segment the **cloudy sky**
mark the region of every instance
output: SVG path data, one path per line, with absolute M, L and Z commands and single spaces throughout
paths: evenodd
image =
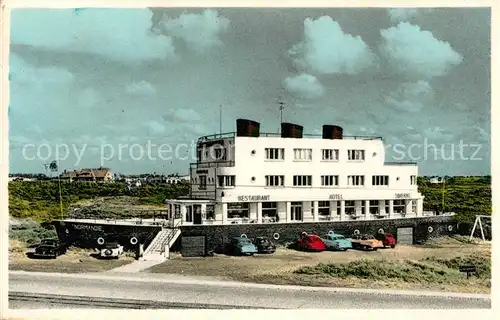
M 9 131 L 10 139 L 10 172 L 43 172 L 43 164 L 59 157 L 62 169 L 105 166 L 122 173 L 156 172 L 186 172 L 193 159 L 191 144 L 198 136 L 219 132 L 219 109 L 222 104 L 222 131 L 234 131 L 236 118 L 248 118 L 261 122 L 261 131 L 276 132 L 279 126 L 278 100 L 285 102 L 284 121 L 302 124 L 306 133 L 320 133 L 322 124 L 339 124 L 347 135 L 382 135 L 387 146 L 386 161 L 418 160 L 421 175 L 477 175 L 490 173 L 490 11 L 485 9 L 371 9 L 16 9 L 12 11 L 11 30 Z

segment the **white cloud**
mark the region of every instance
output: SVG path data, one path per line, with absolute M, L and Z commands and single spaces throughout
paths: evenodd
M 146 81 L 142 80 L 142 81 L 129 84 L 126 88 L 126 92 L 133 95 L 145 96 L 152 95 L 156 94 L 156 90 L 152 84 Z
M 95 89 L 91 88 L 87 88 L 80 92 L 79 92 L 77 96 L 78 96 L 77 101 L 78 99 L 78 105 L 83 107 L 86 108 L 90 108 L 95 106 L 99 106 L 101 107 L 103 106 L 98 104 L 103 102 L 102 101 L 100 94 Z
M 145 60 L 175 58 L 174 49 L 171 38 L 163 35 L 156 35 L 150 31 L 151 25 L 152 11 L 146 9 L 87 9 L 77 13 L 73 10 L 67 9 L 13 9 L 12 14 L 11 43 L 16 44 L 27 45 L 50 50 L 79 53 L 83 52 L 98 55 L 111 60 L 126 62 L 136 62 Z
M 293 95 L 299 98 L 308 99 L 316 99 L 320 97 L 324 94 L 324 89 L 322 85 L 316 77 L 312 75 L 308 74 L 299 74 L 301 75 L 291 76 L 286 78 L 283 82 L 283 87 L 289 92 Z
M 386 58 L 389 64 L 397 71 L 401 73 L 419 77 L 428 78 L 444 75 L 452 67 L 461 63 L 463 58 L 459 53 L 455 52 L 449 43 L 435 38 L 431 32 L 423 30 L 418 26 L 404 22 L 400 22 L 396 27 L 392 27 L 388 29 L 381 30 L 382 42 L 380 49 L 381 54 Z
M 419 9 L 417 8 L 390 8 L 389 10 L 388 8 L 388 13 L 392 22 L 408 21 L 409 20 L 418 14 Z
M 162 117 L 166 121 L 171 121 L 175 122 L 176 121 L 187 122 L 200 121 L 201 119 L 200 115 L 195 111 L 191 109 L 178 109 L 174 110 L 169 110 L 167 114 Z
M 167 16 L 164 16 L 160 24 L 167 33 L 172 36 L 181 39 L 190 47 L 197 51 L 202 52 L 211 48 L 221 46 L 220 34 L 227 30 L 230 22 L 227 18 L 218 16 L 218 12 L 216 10 L 208 9 L 199 14 L 191 13 L 184 13 L 179 16 L 179 18 L 171 19 Z
M 390 106 L 400 111 L 414 112 L 418 112 L 422 110 L 428 102 L 432 101 L 433 95 L 433 91 L 428 82 L 423 80 L 411 83 L 403 83 L 391 92 L 385 99 L 386 103 Z
M 152 120 L 147 123 L 147 125 L 148 127 L 153 134 L 166 132 L 165 131 L 166 129 L 164 125 L 163 125 L 157 121 L 153 120 Z
M 354 36 L 344 33 L 339 24 L 327 15 L 314 20 L 307 18 L 304 22 L 304 37 L 303 41 L 293 46 L 288 53 L 298 67 L 317 73 L 332 74 L 356 74 L 369 67 L 374 63 L 374 56 L 367 44 L 358 36 Z
M 34 89 L 42 89 L 42 86 L 55 86 L 66 83 L 71 83 L 74 79 L 73 74 L 66 70 L 58 67 L 49 67 L 37 68 L 29 64 L 18 55 L 12 52 L 9 58 L 10 63 L 9 77 L 12 85 L 28 86 Z

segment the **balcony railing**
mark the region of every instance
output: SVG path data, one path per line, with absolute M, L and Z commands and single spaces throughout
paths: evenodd
M 395 166 L 416 166 L 417 164 L 417 162 L 385 162 L 384 165 Z
M 223 139 L 236 138 L 236 132 L 229 132 L 225 133 L 221 133 L 199 137 L 198 142 L 202 142 L 206 141 Z M 344 135 L 342 139 L 351 140 L 383 140 L 382 136 L 362 136 L 354 135 L 352 136 L 348 135 Z M 281 137 L 281 133 L 270 133 L 260 132 L 258 137 Z M 303 134 L 303 138 L 322 138 L 322 134 Z
M 219 160 L 221 161 L 202 162 L 190 163 L 190 169 L 201 169 L 206 168 L 225 167 L 231 167 L 235 165 L 235 161 L 231 160 Z

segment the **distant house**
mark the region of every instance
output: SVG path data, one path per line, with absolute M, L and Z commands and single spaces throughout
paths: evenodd
M 68 171 L 64 171 L 61 175 L 61 179 L 68 180 L 71 182 L 76 181 L 104 182 L 112 181 L 114 177 L 110 169 L 101 167 L 99 168 L 87 168 L 79 170 Z
M 432 177 L 429 181 L 430 183 L 435 184 L 439 184 L 443 183 L 443 180 L 445 180 L 441 177 Z
M 166 182 L 169 184 L 188 183 L 190 180 L 190 176 L 188 175 L 169 175 Z

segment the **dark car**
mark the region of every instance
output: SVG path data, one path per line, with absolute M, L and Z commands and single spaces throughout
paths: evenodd
M 57 256 L 65 254 L 67 250 L 66 246 L 57 239 L 43 239 L 39 245 L 34 248 L 33 257 L 46 258 L 50 258 L 54 259 L 58 257 Z
M 232 238 L 228 245 L 228 249 L 227 252 L 234 255 L 252 255 L 256 253 L 258 253 L 257 247 L 246 237 L 235 237 L 233 238 Z
M 256 246 L 258 250 L 258 253 L 274 253 L 276 250 L 276 245 L 266 237 L 258 237 L 253 241 Z

